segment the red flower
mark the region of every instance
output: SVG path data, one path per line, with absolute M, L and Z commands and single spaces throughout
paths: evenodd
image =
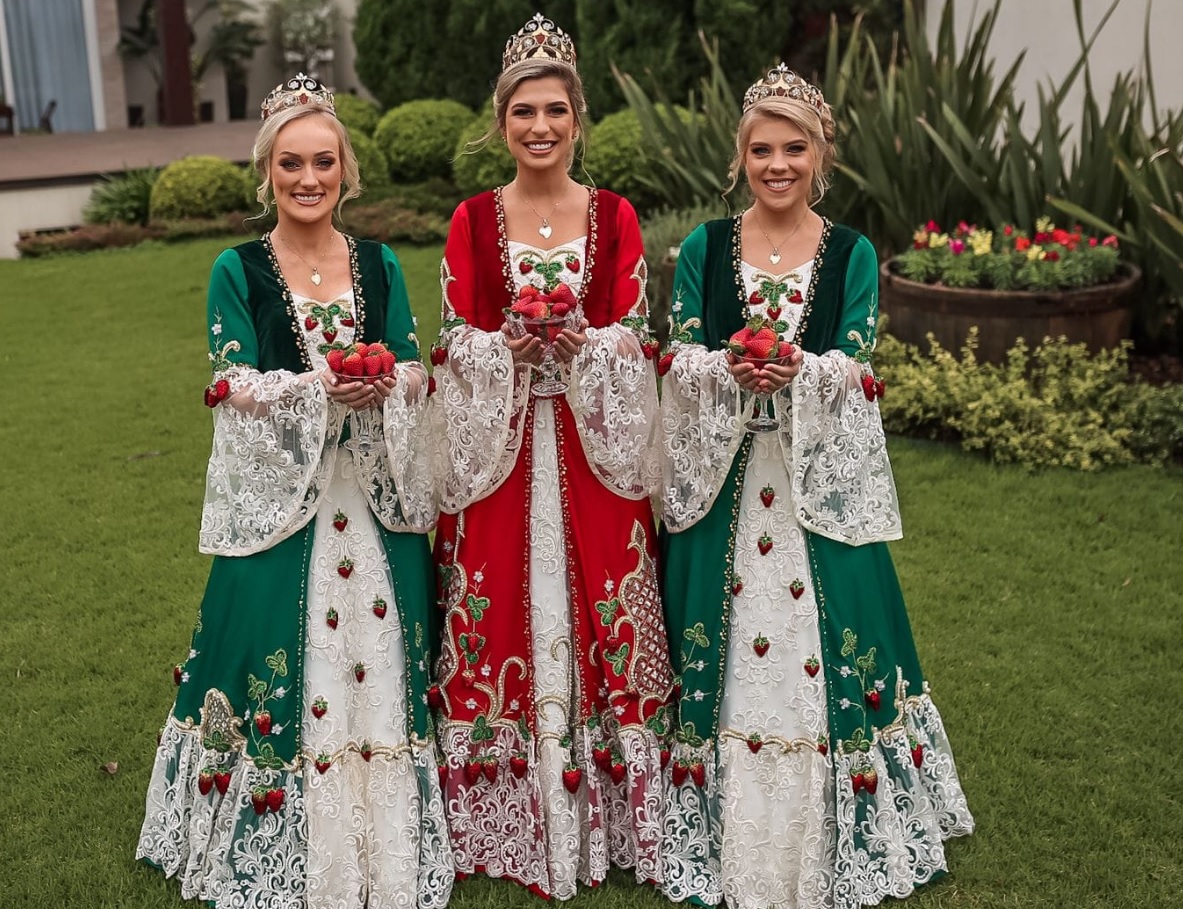
M 1012 235 L 1014 231 L 1013 225 L 1008 224 L 1004 226 L 1003 231 L 1004 235 L 1008 237 Z
M 1071 235 L 1064 229 L 1056 228 L 1058 229 L 1053 230 L 1051 236 L 1053 242 L 1062 245 L 1067 245 L 1071 239 Z
M 1053 250 L 1046 251 L 1045 259 L 1052 262 L 1060 260 L 1060 255 L 1057 251 Z
M 1090 247 L 1094 247 L 1097 246 L 1098 242 L 1096 237 L 1090 237 L 1088 242 Z
M 933 220 L 929 220 L 926 225 L 926 229 L 930 232 L 939 233 L 941 232 L 938 224 Z
M 1101 242 L 1103 246 L 1110 247 L 1116 249 L 1118 246 L 1118 241 L 1115 235 L 1112 234 L 1105 237 Z
M 1015 239 L 1015 250 L 1021 252 L 1026 251 L 1031 246 L 1031 241 L 1027 238 L 1023 236 L 1020 236 Z

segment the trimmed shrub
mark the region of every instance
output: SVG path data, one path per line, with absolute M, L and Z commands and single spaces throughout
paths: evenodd
M 389 192 L 391 183 L 386 160 L 380 151 L 376 142 L 368 136 L 350 127 L 348 131 L 352 146 L 358 161 L 363 191 L 363 198 L 369 195 L 380 196 Z
M 727 214 L 724 204 L 720 201 L 712 205 L 704 205 L 686 209 L 668 210 L 645 219 L 641 224 L 648 274 L 647 289 L 650 327 L 664 346 L 669 330 L 668 320 L 672 301 L 672 274 L 667 274 L 667 262 L 675 262 L 677 251 L 686 236 L 700 224 L 708 220 L 723 217 Z
M 494 119 L 491 101 L 460 135 L 455 147 L 452 165 L 453 178 L 456 185 L 466 197 L 508 183 L 516 174 L 516 162 L 506 146 L 496 135 L 482 147 L 471 150 L 468 146 L 482 137 Z
M 150 220 L 173 220 L 183 218 L 210 218 L 233 211 L 241 210 L 244 204 L 244 193 L 242 171 L 240 167 L 224 159 L 213 156 L 190 156 L 173 162 L 162 170 L 152 189 L 150 201 Z
M 350 130 L 351 135 L 355 132 L 361 133 L 368 137 L 372 137 L 381 116 L 381 112 L 377 104 L 355 95 L 344 93 L 339 93 L 334 96 L 335 111 L 338 120 Z
M 370 239 L 390 244 L 399 243 L 417 245 L 441 243 L 446 239 L 449 221 L 436 215 L 412 211 L 402 207 L 392 198 L 375 203 L 345 207 L 342 218 L 345 232 L 359 238 Z
M 402 208 L 426 214 L 433 214 L 449 220 L 456 207 L 465 196 L 451 181 L 440 178 L 433 178 L 422 183 L 404 184 L 393 187 L 389 195 Z
M 434 176 L 447 177 L 451 167 L 450 160 L 456 146 L 457 139 L 474 118 L 473 111 L 458 102 L 446 99 L 438 100 L 427 99 L 408 102 L 387 112 L 380 120 L 374 134 L 375 142 L 388 162 L 390 175 L 396 182 L 417 182 Z
M 89 224 L 105 224 L 114 222 L 144 225 L 148 223 L 151 191 L 159 173 L 158 168 L 147 167 L 128 170 L 123 174 L 108 176 L 95 186 L 83 211 L 83 220 Z
M 626 197 L 639 212 L 651 210 L 661 202 L 661 196 L 651 185 L 657 168 L 644 138 L 644 134 L 637 112 L 630 107 L 605 117 L 591 128 L 584 166 L 588 173 L 597 184 Z M 686 108 L 675 107 L 678 117 L 684 123 L 690 123 L 692 117 Z

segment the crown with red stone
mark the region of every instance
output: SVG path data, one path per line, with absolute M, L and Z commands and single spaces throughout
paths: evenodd
M 301 72 L 277 86 L 266 98 L 261 105 L 261 117 L 264 121 L 271 115 L 281 110 L 298 106 L 313 105 L 335 115 L 334 95 L 317 79 Z
M 537 13 L 519 31 L 508 40 L 503 55 L 503 71 L 508 70 L 512 65 L 529 60 L 550 60 L 566 64 L 574 68 L 576 64 L 576 54 L 574 44 L 571 38 L 551 20 L 543 17 L 541 13 Z
M 783 62 L 768 71 L 764 78 L 754 84 L 745 92 L 743 106 L 744 113 L 759 102 L 771 97 L 784 98 L 803 101 L 824 117 L 826 112 L 826 103 L 820 89 L 808 82 L 791 70 Z

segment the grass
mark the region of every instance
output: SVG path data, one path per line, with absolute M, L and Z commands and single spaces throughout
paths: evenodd
M 196 242 L 0 264 L 0 311 L 13 332 L 0 355 L 5 420 L 0 421 L 0 491 L 6 510 L 0 529 L 0 669 L 4 705 L 0 733 L 0 907 L 26 909 L 182 907 L 177 886 L 132 861 L 155 736 L 172 698 L 170 666 L 185 650 L 209 563 L 195 548 L 210 423 L 200 395 L 206 380 L 203 282 L 221 242 Z M 923 661 L 948 728 L 979 832 L 949 847 L 952 874 L 907 902 L 918 909 L 1112 909 L 1174 906 L 1183 884 L 1178 846 L 1183 814 L 1177 789 L 1178 731 L 1169 719 L 1183 699 L 1179 514 L 1183 514 L 1183 472 L 1137 468 L 1092 475 L 997 468 L 948 448 L 896 439 L 891 444 L 908 537 L 893 547 Z M 399 250 L 425 342 L 438 324 L 438 248 Z M 634 909 L 667 906 L 666 900 L 616 874 L 605 887 L 580 895 L 571 906 Z M 474 878 L 457 886 L 453 907 L 537 907 L 536 899 L 513 886 Z M 114 776 L 99 770 L 109 760 L 120 764 Z M 36 335 L 54 339 L 47 355 Z

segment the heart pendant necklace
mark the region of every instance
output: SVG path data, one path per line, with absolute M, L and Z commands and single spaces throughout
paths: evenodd
M 780 263 L 782 256 L 779 249 L 792 238 L 800 227 L 809 210 L 807 206 L 793 228 L 779 243 L 774 243 L 760 221 L 754 205 L 750 210 L 758 227 L 768 242 L 772 250 L 768 257 L 771 264 L 774 266 Z
M 310 279 L 315 286 L 319 287 L 322 282 L 322 277 L 319 272 L 319 264 L 321 264 L 331 245 L 335 234 L 335 230 L 331 230 L 328 240 L 325 246 L 317 260 L 316 264 L 311 263 L 293 247 L 292 247 L 281 234 L 279 238 L 283 245 L 307 265 L 312 269 Z
M 570 181 L 564 191 L 554 203 L 548 215 L 543 217 L 526 194 L 515 182 L 515 188 L 523 200 L 540 220 L 542 222 L 536 231 L 545 239 L 549 239 L 554 231 L 550 221 L 561 202 L 564 200 L 570 188 Z

